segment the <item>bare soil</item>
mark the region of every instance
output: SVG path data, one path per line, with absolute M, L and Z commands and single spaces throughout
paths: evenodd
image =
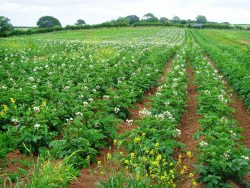
M 13 174 L 18 173 L 20 169 L 29 170 L 30 170 L 29 163 L 28 167 L 24 162 L 25 161 L 27 162 L 30 161 L 31 165 L 36 158 L 35 156 L 30 156 L 23 154 L 21 154 L 19 150 L 15 150 L 11 152 L 9 152 L 6 156 L 6 168 L 5 166 L 4 170 L 0 170 L 0 176 L 4 177 L 2 178 L 7 178 L 8 174 Z M 22 178 L 22 181 L 26 182 L 27 180 L 25 175 L 23 175 L 19 178 Z M 13 182 L 12 184 L 14 187 L 15 183 L 15 182 Z M 1 163 L 0 165 L 2 165 Z M 8 184 L 7 186 L 9 186 Z
M 193 68 L 189 66 L 187 72 L 188 70 L 188 91 L 187 108 L 186 112 L 183 114 L 179 128 L 181 132 L 180 142 L 186 145 L 184 149 L 185 152 L 190 151 L 191 151 L 192 155 L 191 159 L 184 154 L 182 158 L 182 164 L 187 166 L 188 167 L 187 174 L 194 171 L 194 166 L 196 159 L 195 154 L 197 153 L 195 149 L 198 141 L 193 139 L 193 135 L 199 130 L 200 126 L 198 122 L 199 117 L 196 112 L 197 110 L 197 100 L 196 102 L 197 93 L 196 91 L 197 87 L 194 83 L 194 73 Z M 192 184 L 191 178 L 186 178 L 181 181 L 177 187 L 184 188 L 189 188 L 193 187 Z M 200 187 L 202 186 L 198 184 L 196 187 Z

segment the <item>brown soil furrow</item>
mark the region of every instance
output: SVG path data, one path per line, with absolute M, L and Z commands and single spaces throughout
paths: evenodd
M 80 177 L 74 182 L 69 186 L 72 188 L 93 188 L 98 186 L 99 181 L 105 181 L 105 180 L 111 173 L 111 171 L 119 171 L 119 168 L 123 168 L 116 162 L 113 162 L 107 161 L 107 154 L 110 153 L 110 154 L 115 153 L 115 150 L 113 146 L 112 148 L 108 149 L 104 149 L 99 153 L 101 154 L 97 157 L 97 161 L 101 161 L 102 166 L 99 170 L 97 164 L 91 164 L 89 168 L 83 169 L 81 171 Z M 153 87 L 144 93 L 144 95 L 143 100 L 134 104 L 134 108 L 133 109 L 129 109 L 130 115 L 129 119 L 135 121 L 141 119 L 142 117 L 139 112 L 144 108 L 147 109 L 151 108 L 150 101 L 150 97 L 156 94 L 157 90 L 157 87 Z M 124 122 L 119 125 L 119 129 L 118 134 L 122 134 L 126 132 L 130 131 L 136 128 L 138 126 L 134 123 L 131 125 L 126 122 Z M 170 66 L 172 62 L 172 59 L 167 62 L 166 64 L 162 76 L 156 82 L 160 83 L 164 81 L 167 74 Z M 105 171 L 103 174 L 103 169 L 105 169 Z
M 242 134 L 244 138 L 244 140 L 243 141 L 245 146 L 250 149 L 250 115 L 245 106 L 243 101 L 239 99 L 235 93 L 233 91 L 231 97 L 232 102 L 231 107 L 235 109 L 235 111 L 233 114 L 233 118 L 237 120 L 239 124 L 239 126 L 243 128 Z
M 194 73 L 193 68 L 189 66 L 187 72 L 188 70 L 188 91 L 187 108 L 186 112 L 183 114 L 179 128 L 181 132 L 180 142 L 186 145 L 184 149 L 185 152 L 190 151 L 193 155 L 194 156 L 190 158 L 185 155 L 183 156 L 182 160 L 182 164 L 187 166 L 188 168 L 188 173 L 194 171 L 194 165 L 196 160 L 195 156 L 196 152 L 195 148 L 196 148 L 197 141 L 193 139 L 193 135 L 199 130 L 200 126 L 198 122 L 199 117 L 197 113 L 196 114 L 197 108 L 197 104 L 196 100 L 197 94 L 196 90 L 197 86 L 195 85 L 194 84 Z M 188 188 L 193 187 L 192 183 L 191 178 L 185 178 L 180 182 L 178 187 L 183 188 Z M 195 187 L 202 187 L 199 185 Z

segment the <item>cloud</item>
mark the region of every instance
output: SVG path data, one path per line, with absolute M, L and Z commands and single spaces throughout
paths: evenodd
M 171 18 L 176 15 L 183 19 L 194 19 L 199 14 L 205 15 L 210 21 L 219 21 L 217 22 L 227 21 L 231 23 L 249 23 L 250 17 L 250 11 L 249 13 L 250 4 L 249 0 L 203 0 L 127 0 L 51 0 L 0 0 L 0 9 L 1 15 L 9 17 L 14 25 L 21 26 L 35 26 L 37 21 L 41 16 L 48 15 L 55 16 L 61 21 L 63 25 L 74 24 L 78 18 L 86 20 L 86 22 L 92 24 L 99 23 L 131 14 L 135 14 L 141 17 L 146 13 L 151 12 L 160 17 L 165 16 L 163 17 Z

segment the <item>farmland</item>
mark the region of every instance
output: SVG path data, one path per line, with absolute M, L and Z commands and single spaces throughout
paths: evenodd
M 250 114 L 250 38 L 249 31 L 203 30 L 157 27 L 141 27 L 137 28 L 119 28 L 66 31 L 0 39 L 0 185 L 4 187 L 204 187 L 230 187 L 249 186 L 250 156 Z

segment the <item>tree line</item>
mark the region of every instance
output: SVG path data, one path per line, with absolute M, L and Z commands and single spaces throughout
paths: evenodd
M 171 19 L 164 17 L 158 18 L 152 13 L 147 13 L 141 18 L 135 15 L 129 15 L 125 17 L 120 17 L 117 19 L 109 21 L 99 24 L 90 25 L 86 24 L 85 20 L 79 18 L 74 25 L 68 25 L 63 28 L 59 20 L 52 16 L 44 16 L 40 18 L 37 22 L 37 28 L 33 28 L 25 30 L 21 30 L 15 29 L 10 22 L 10 19 L 0 15 L 0 36 L 6 36 L 28 34 L 26 35 L 37 33 L 41 33 L 57 31 L 62 30 L 68 30 L 87 29 L 105 27 L 112 27 L 143 26 L 173 26 L 182 27 L 205 28 L 228 29 L 245 29 L 244 27 L 238 26 L 233 26 L 229 24 L 231 23 L 225 22 L 221 23 L 213 22 L 208 22 L 206 17 L 202 15 L 198 15 L 195 20 L 188 19 L 188 20 L 181 19 L 177 16 L 175 16 Z M 249 30 L 250 28 L 246 28 Z

